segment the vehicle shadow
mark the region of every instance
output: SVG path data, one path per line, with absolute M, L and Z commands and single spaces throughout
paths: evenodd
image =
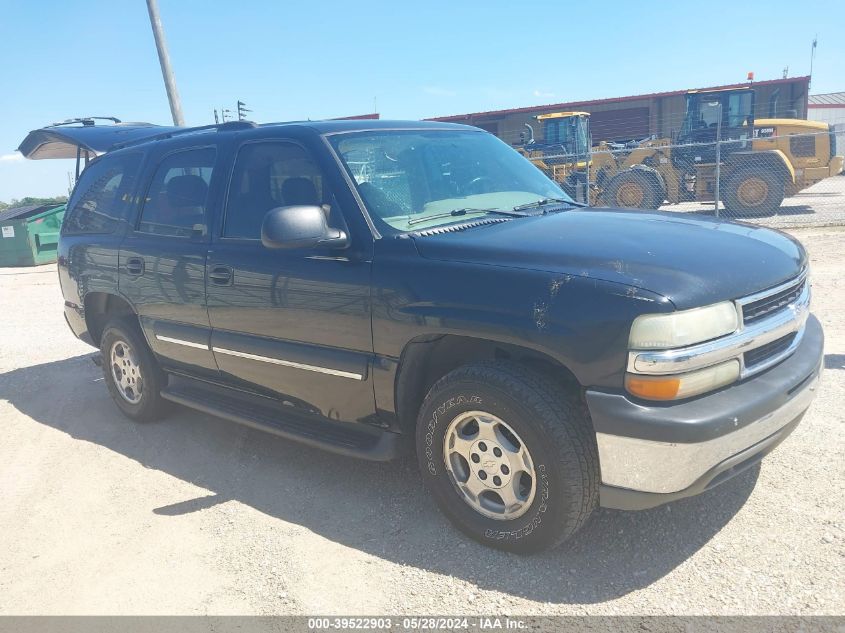
M 774 215 L 778 216 L 799 215 L 810 215 L 818 213 L 816 208 L 806 204 L 798 204 L 794 205 L 787 205 L 779 207 Z
M 824 354 L 824 367 L 827 369 L 845 369 L 845 354 Z
M 816 209 L 806 204 L 797 204 L 789 206 L 782 206 L 775 210 L 764 214 L 744 213 L 740 211 L 728 211 L 724 209 L 720 209 L 720 218 L 723 219 L 747 221 L 771 219 L 781 216 L 806 215 L 812 215 L 817 213 Z M 687 213 L 693 213 L 704 216 L 715 217 L 714 209 L 710 208 Z
M 684 562 L 724 527 L 743 505 L 754 488 L 759 470 L 752 469 L 707 494 L 641 513 L 598 510 L 588 525 L 569 544 L 552 552 L 526 557 L 498 552 L 467 539 L 449 525 L 425 494 L 413 460 L 373 463 L 334 455 L 179 407 L 165 421 L 136 425 L 119 414 L 101 380 L 101 372 L 86 355 L 19 369 L 0 375 L 0 396 L 35 422 L 58 429 L 74 438 L 101 445 L 144 465 L 205 488 L 212 493 L 148 510 L 162 516 L 176 516 L 199 511 L 233 499 L 277 519 L 300 525 L 327 539 L 393 562 L 471 581 L 482 588 L 551 603 L 597 603 L 613 599 L 652 584 Z M 42 385 L 54 385 L 49 398 L 44 398 Z

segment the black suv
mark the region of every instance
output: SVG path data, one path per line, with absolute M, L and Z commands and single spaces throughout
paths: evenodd
M 104 378 L 117 406 L 133 420 L 153 420 L 167 400 L 339 453 L 384 461 L 414 449 L 426 484 L 448 518 L 475 539 L 505 549 L 526 553 L 559 543 L 580 528 L 597 505 L 625 509 L 647 508 L 709 489 L 759 460 L 795 428 L 815 394 L 824 337 L 818 321 L 809 314 L 808 258 L 799 242 L 773 230 L 689 215 L 578 208 L 559 187 L 510 147 L 479 129 L 434 122 L 335 121 L 260 125 L 240 123 L 189 129 L 136 125 L 50 127 L 30 133 L 20 150 L 30 158 L 102 154 L 86 166 L 70 199 L 60 242 L 59 272 L 67 321 L 75 335 L 101 349 Z

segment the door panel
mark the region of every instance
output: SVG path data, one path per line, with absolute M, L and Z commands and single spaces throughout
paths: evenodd
M 148 342 L 153 350 L 162 360 L 164 365 L 186 369 L 193 366 L 217 373 L 217 367 L 209 347 L 210 329 L 205 302 L 205 260 L 208 246 L 203 243 L 190 243 L 179 240 L 156 238 L 136 234 L 125 238 L 120 251 L 120 291 L 135 307 Z M 144 262 L 142 274 L 132 274 L 126 266 L 132 260 L 140 260 Z
M 205 298 L 208 221 L 206 210 L 216 157 L 216 148 L 203 147 L 183 149 L 165 156 L 152 171 L 138 220 L 121 245 L 119 262 L 120 270 L 120 291 L 136 308 L 142 328 L 151 347 L 165 367 L 188 370 L 203 375 L 218 376 L 218 371 L 210 346 L 210 328 Z
M 209 269 L 225 264 L 234 271 L 231 285 L 208 284 L 208 310 L 213 331 L 211 340 L 217 364 L 224 377 L 234 382 L 269 390 L 309 413 L 318 413 L 328 418 L 352 421 L 361 420 L 374 414 L 374 400 L 369 369 L 372 353 L 369 296 L 369 263 L 322 257 L 317 258 L 265 249 L 259 242 L 217 245 L 209 253 Z
M 275 207 L 296 204 L 322 205 L 332 226 L 347 229 L 340 210 L 323 174 L 300 145 L 286 141 L 246 143 L 239 149 L 232 174 L 221 234 L 208 253 L 207 299 L 214 355 L 222 376 L 234 384 L 268 392 L 304 412 L 344 421 L 374 420 L 375 406 L 369 367 L 373 357 L 370 312 L 370 257 L 354 246 L 346 250 L 311 249 L 269 250 L 260 241 L 260 224 L 266 212 Z

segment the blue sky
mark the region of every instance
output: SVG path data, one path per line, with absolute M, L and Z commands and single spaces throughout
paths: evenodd
M 812 94 L 845 90 L 845 2 L 838 0 L 800 2 L 713 0 L 706 2 L 526 2 L 435 0 L 424 2 L 325 2 L 158 0 L 188 125 L 212 123 L 214 107 L 233 108 L 238 97 L 248 103 L 257 122 L 330 117 L 372 112 L 375 98 L 382 118 L 414 118 L 740 82 L 751 69 L 759 80 L 781 77 L 785 65 L 792 76 L 808 74 L 812 38 L 818 35 Z M 17 158 L 14 149 L 29 130 L 76 115 L 106 115 L 169 125 L 170 115 L 144 0 L 0 1 L 0 74 L 4 94 L 0 107 L 0 200 L 66 193 L 71 161 L 27 161 Z

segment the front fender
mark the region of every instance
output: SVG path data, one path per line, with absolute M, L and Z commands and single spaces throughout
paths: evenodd
M 729 157 L 736 167 L 750 164 L 756 166 L 763 164 L 769 169 L 779 168 L 782 169 L 789 183 L 795 184 L 796 175 L 795 170 L 791 163 L 783 151 L 778 149 L 772 149 L 761 151 L 754 151 L 734 152 Z
M 388 364 L 397 363 L 407 345 L 416 339 L 446 335 L 470 337 L 522 347 L 540 352 L 568 368 L 583 386 L 617 388 L 622 387 L 630 326 L 635 317 L 648 312 L 663 312 L 675 309 L 668 300 L 657 294 L 623 284 L 591 278 L 586 270 L 581 276 L 529 269 L 426 259 L 397 253 L 379 253 L 373 272 L 373 338 L 375 355 Z M 411 240 L 391 240 L 395 243 Z

